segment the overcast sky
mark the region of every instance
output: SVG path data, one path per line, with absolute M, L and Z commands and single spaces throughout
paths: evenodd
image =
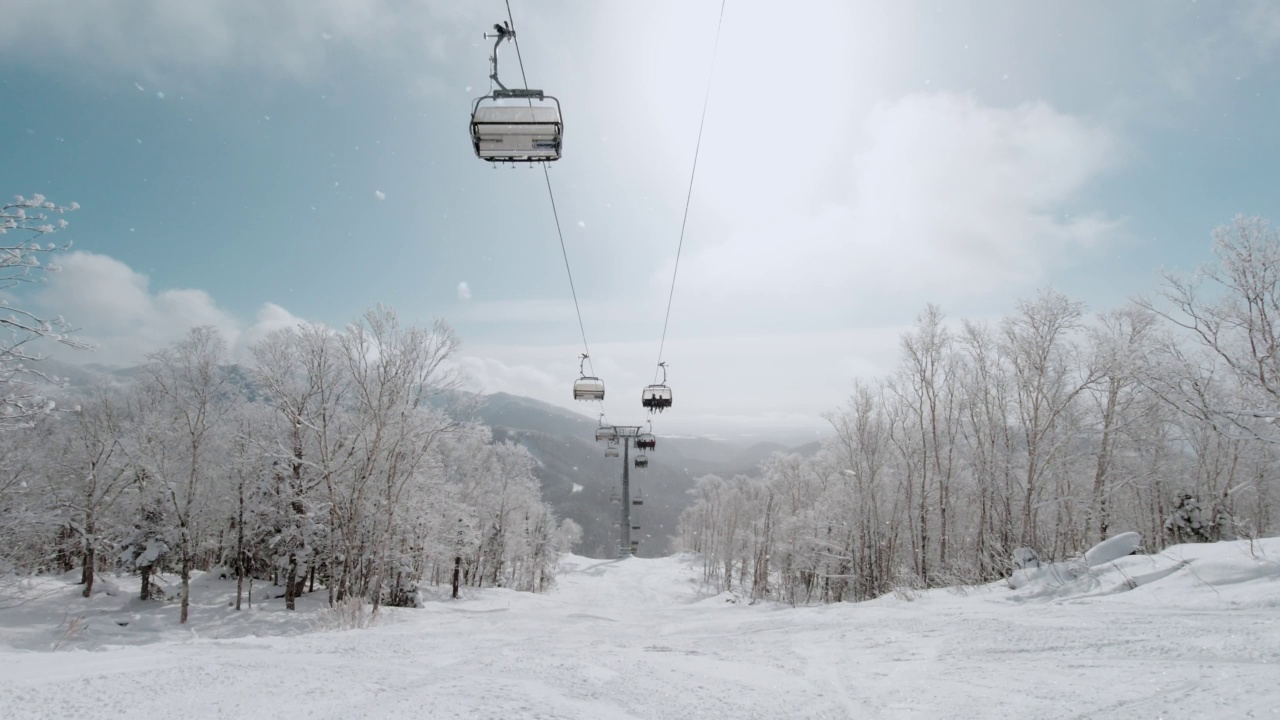
M 998 318 L 1039 287 L 1052 285 L 1102 311 L 1153 287 L 1158 266 L 1189 269 L 1209 258 L 1209 232 L 1238 212 L 1280 219 L 1280 2 L 833 2 L 728 0 L 667 343 L 674 408 L 654 421 L 658 432 L 795 437 L 823 429 L 820 413 L 841 406 L 855 378 L 881 374 L 896 362 L 898 335 L 931 300 L 953 317 Z M 412 320 L 446 317 L 464 340 L 461 359 L 476 389 L 517 393 L 594 413 L 569 397 L 582 343 L 541 171 L 492 167 L 474 157 L 466 132 L 470 100 L 488 91 L 486 30 L 506 15 L 502 2 L 444 0 L 7 0 L 0 16 L 0 191 L 81 203 L 63 235 L 77 250 L 31 302 L 72 319 L 99 348 L 90 361 L 128 365 L 201 323 L 221 326 L 238 348 L 299 318 L 340 325 L 380 301 Z M 653 375 L 720 5 L 717 0 L 598 2 L 512 0 L 529 83 L 561 98 L 566 127 L 564 156 L 550 171 L 595 368 L 607 384 L 610 421 L 640 423 L 639 390 Z M 500 67 L 509 86 L 520 76 L 508 45 Z

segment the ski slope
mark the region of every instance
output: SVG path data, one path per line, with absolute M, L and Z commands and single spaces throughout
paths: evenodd
M 224 606 L 234 583 L 202 578 L 192 627 L 176 628 L 173 609 L 140 611 L 137 602 L 100 594 L 87 602 L 65 581 L 60 591 L 16 609 L 0 610 L 0 716 L 7 718 L 590 718 L 1223 718 L 1280 717 L 1280 538 L 1265 541 L 1176 546 L 1157 556 L 1132 556 L 1077 572 L 1047 573 L 1012 590 L 1008 583 L 885 597 L 866 603 L 801 608 L 737 602 L 728 594 L 708 598 L 700 589 L 698 561 L 691 557 L 602 561 L 566 555 L 556 589 L 540 596 L 495 589 L 471 591 L 463 601 L 429 601 L 424 609 L 391 611 L 375 628 L 331 633 L 309 630 L 321 597 L 292 615 L 271 604 L 237 614 Z M 86 630 L 52 653 L 47 648 L 63 634 L 57 619 L 89 603 Z

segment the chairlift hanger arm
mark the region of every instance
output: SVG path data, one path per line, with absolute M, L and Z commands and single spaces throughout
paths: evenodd
M 505 21 L 500 24 L 495 23 L 494 28 L 496 33 L 491 35 L 487 33 L 483 34 L 485 38 L 496 38 L 491 56 L 491 71 L 490 78 L 503 92 L 507 92 L 508 88 L 500 81 L 498 74 L 498 49 L 502 42 L 515 37 L 515 31 L 511 29 L 508 22 Z
M 509 88 L 499 79 L 498 68 L 498 51 L 501 44 L 507 40 L 514 40 L 516 33 L 505 20 L 502 24 L 494 24 L 495 34 L 484 33 L 485 39 L 494 38 L 495 42 L 491 56 L 491 73 L 489 77 L 499 88 L 490 94 L 494 99 L 507 98 L 525 98 L 543 100 L 545 95 L 541 89 L 517 88 Z

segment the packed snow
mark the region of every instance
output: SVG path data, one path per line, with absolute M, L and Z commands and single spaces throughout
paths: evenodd
M 234 582 L 207 573 L 193 581 L 192 624 L 177 626 L 177 605 L 134 601 L 136 580 L 100 578 L 103 591 L 83 600 L 73 575 L 10 586 L 8 606 L 0 610 L 0 695 L 4 718 L 182 717 L 187 718 L 1019 718 L 1236 718 L 1280 716 L 1280 538 L 1262 540 L 1173 546 L 1161 553 L 1020 570 L 1022 583 L 892 593 L 873 601 L 798 608 L 703 591 L 700 560 L 692 555 L 611 562 L 564 555 L 555 589 L 540 595 L 500 589 L 465 589 L 461 600 L 429 596 L 421 609 L 391 609 L 370 629 L 326 631 L 323 590 L 303 597 L 295 614 L 256 584 L 253 610 L 233 611 Z M 1129 541 L 1118 535 L 1114 545 L 1096 550 L 1094 560 L 1119 551 Z

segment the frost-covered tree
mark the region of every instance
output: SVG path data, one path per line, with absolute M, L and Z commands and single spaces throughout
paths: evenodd
M 1239 435 L 1260 437 L 1280 443 L 1280 436 L 1272 424 L 1280 415 L 1280 235 L 1265 218 L 1237 216 L 1230 224 L 1214 229 L 1213 250 L 1216 262 L 1204 266 L 1191 276 L 1170 272 L 1163 273 L 1162 302 L 1143 300 L 1143 307 L 1167 320 L 1178 332 L 1178 339 L 1188 338 L 1200 347 L 1207 356 L 1207 361 L 1183 357 L 1182 367 L 1197 370 L 1200 378 L 1179 378 L 1165 388 L 1167 398 L 1186 409 L 1188 405 L 1211 420 L 1232 425 Z M 1225 398 L 1210 398 L 1207 385 L 1212 379 L 1229 383 L 1231 394 Z M 1182 347 L 1171 346 L 1173 352 L 1182 357 Z
M 166 501 L 166 515 L 175 525 L 175 543 L 182 585 L 180 623 L 188 620 L 191 572 L 203 525 L 209 519 L 203 506 L 221 454 L 222 423 L 233 402 L 222 363 L 225 351 L 225 341 L 214 327 L 193 328 L 185 338 L 151 355 L 139 388 L 138 425 L 131 443 L 127 445 L 131 461 L 142 468 L 159 486 Z
M 19 285 L 44 282 L 44 273 L 58 271 L 58 266 L 47 258 L 60 247 L 42 240 L 68 225 L 64 219 L 52 220 L 51 215 L 60 215 L 79 208 L 76 203 L 61 207 L 38 194 L 28 198 L 19 195 L 11 202 L 0 206 L 0 346 L 0 431 L 30 425 L 33 417 L 54 410 L 55 402 L 46 388 L 59 385 L 59 380 L 41 371 L 39 365 L 42 355 L 33 348 L 36 340 L 45 339 L 70 347 L 83 348 L 88 346 L 73 336 L 70 324 L 60 317 L 46 318 L 20 305 Z
M 1280 293 L 1280 244 L 1263 222 L 1238 222 L 1216 235 L 1221 264 L 1206 275 L 1219 285 L 1211 294 L 1170 275 L 1172 311 L 1139 304 L 1087 317 L 1083 305 L 1053 291 L 1039 293 L 994 325 L 962 321 L 957 328 L 944 326 L 940 309 L 930 306 L 903 339 L 899 367 L 879 382 L 860 382 L 846 409 L 829 416 L 837 435 L 812 456 L 778 456 L 761 463 L 758 476 L 698 477 L 680 522 L 680 547 L 701 553 L 705 578 L 714 588 L 796 603 L 873 597 L 898 588 L 989 581 L 1008 573 L 1020 551 L 1053 563 L 1069 559 L 1117 530 L 1139 530 L 1152 550 L 1174 542 L 1202 541 L 1275 531 L 1280 487 L 1274 472 L 1280 457 L 1271 402 L 1276 330 Z
M 55 434 L 57 480 L 53 490 L 66 526 L 76 534 L 81 553 L 83 597 L 91 597 L 99 552 L 110 548 L 104 535 L 106 517 L 129 482 L 132 470 L 121 443 L 125 432 L 127 407 L 116 388 L 99 386 L 90 390 L 70 418 L 66 418 Z

